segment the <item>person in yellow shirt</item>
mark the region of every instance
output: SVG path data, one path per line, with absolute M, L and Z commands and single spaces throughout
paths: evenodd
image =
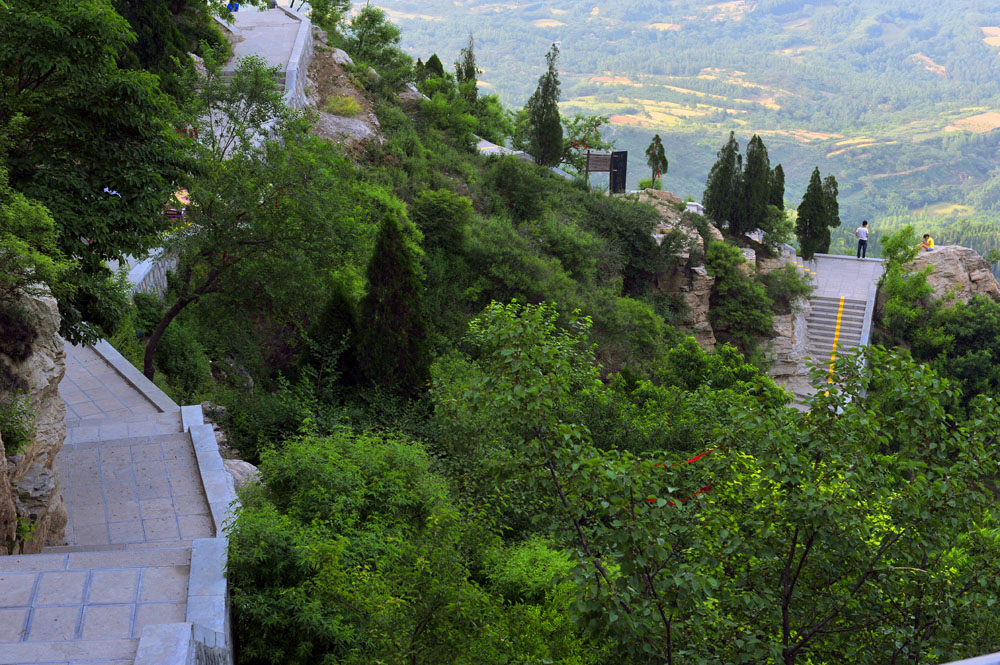
M 933 250 L 935 245 L 933 238 L 928 234 L 924 234 L 923 239 L 921 243 L 921 248 L 927 251 Z

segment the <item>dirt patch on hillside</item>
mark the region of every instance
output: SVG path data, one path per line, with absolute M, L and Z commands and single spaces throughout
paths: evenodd
M 988 45 L 993 46 L 1000 46 L 1000 27 L 992 26 L 982 27 L 981 29 L 984 35 L 983 41 Z
M 945 66 L 937 63 L 927 56 L 920 53 L 912 55 L 912 59 L 922 66 L 931 73 L 941 77 L 947 77 L 947 71 Z
M 996 112 L 986 112 L 963 119 L 950 124 L 944 128 L 944 132 L 965 131 L 973 133 L 985 133 L 1000 128 L 1000 113 Z
M 345 144 L 352 153 L 358 153 L 368 141 L 382 142 L 379 124 L 371 100 L 364 94 L 362 85 L 346 67 L 352 61 L 343 51 L 317 43 L 313 61 L 309 69 L 309 104 L 320 114 L 315 129 L 317 134 Z M 337 107 L 344 109 L 338 114 L 327 111 Z

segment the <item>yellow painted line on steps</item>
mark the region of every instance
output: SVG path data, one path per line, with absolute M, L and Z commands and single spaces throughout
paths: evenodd
M 845 300 L 844 295 L 840 299 L 837 317 L 836 321 L 834 337 L 830 362 L 829 371 L 828 384 L 833 384 L 834 366 L 836 358 L 836 352 L 838 343 Z M 829 391 L 825 393 L 828 395 Z

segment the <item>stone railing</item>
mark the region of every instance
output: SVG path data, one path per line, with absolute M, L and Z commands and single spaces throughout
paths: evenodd
M 305 90 L 308 83 L 308 70 L 314 56 L 314 41 L 311 21 L 307 17 L 300 13 L 284 7 L 277 8 L 299 22 L 299 27 L 285 74 L 284 84 L 285 90 L 285 103 L 291 108 L 305 108 L 308 104 Z

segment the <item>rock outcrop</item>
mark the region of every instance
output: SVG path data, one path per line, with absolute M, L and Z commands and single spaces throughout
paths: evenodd
M 933 270 L 928 277 L 928 283 L 933 289 L 938 298 L 954 297 L 956 301 L 966 302 L 974 296 L 982 296 L 1000 300 L 1000 284 L 992 273 L 990 264 L 974 250 L 959 246 L 941 246 L 929 252 L 922 251 L 914 261 L 906 267 L 916 271 L 932 266 Z
M 36 431 L 33 440 L 15 454 L 5 458 L 0 467 L 6 477 L 6 482 L 0 482 L 0 526 L 3 522 L 4 507 L 13 502 L 18 518 L 31 534 L 26 542 L 18 543 L 14 548 L 17 553 L 37 553 L 46 544 L 61 544 L 68 516 L 57 475 L 51 467 L 65 439 L 65 405 L 57 389 L 65 373 L 65 355 L 64 340 L 59 334 L 60 319 L 55 299 L 49 296 L 24 297 L 18 304 L 19 315 L 35 332 L 29 348 L 17 358 L 0 352 L 0 361 L 15 378 L 20 387 L 26 389 L 35 418 Z
M 0 554 L 4 553 L 13 548 L 16 537 L 17 525 L 17 514 L 14 499 L 14 493 L 7 472 L 7 462 L 2 438 L 0 438 Z
M 671 270 L 656 274 L 654 285 L 659 291 L 670 295 L 684 303 L 688 318 L 679 326 L 694 336 L 701 347 L 707 350 L 713 349 L 717 341 L 708 317 L 710 296 L 716 278 L 709 275 L 703 263 L 707 245 L 700 232 L 686 216 L 676 207 L 683 203 L 680 198 L 668 192 L 648 189 L 638 194 L 638 201 L 652 205 L 657 211 L 661 219 L 654 231 L 654 237 L 659 245 L 671 234 L 681 234 L 682 245 L 677 254 L 678 261 Z M 724 241 L 721 232 L 708 223 L 708 229 L 713 240 Z
M 350 148 L 360 150 L 364 144 L 370 141 L 381 144 L 383 140 L 379 122 L 373 111 L 373 105 L 354 82 L 353 74 L 349 74 L 347 67 L 353 65 L 352 59 L 345 51 L 318 43 L 308 74 L 308 104 L 318 112 L 316 132 L 325 137 L 344 142 Z M 345 110 L 354 102 L 357 112 L 339 111 L 347 115 L 329 112 L 335 108 L 330 105 L 330 100 L 338 101 Z

